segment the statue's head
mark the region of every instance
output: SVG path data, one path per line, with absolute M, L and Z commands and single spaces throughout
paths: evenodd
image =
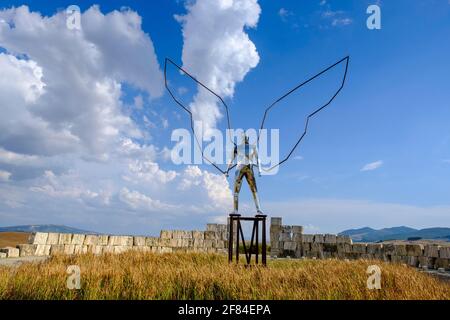
M 246 132 L 242 133 L 242 143 L 249 144 L 249 137 L 244 133 Z

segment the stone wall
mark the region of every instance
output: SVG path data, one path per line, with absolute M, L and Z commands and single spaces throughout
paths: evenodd
M 402 263 L 415 267 L 439 268 L 450 269 L 450 244 L 446 246 L 434 244 L 404 243 L 395 244 L 391 243 L 353 243 L 350 237 L 330 234 L 304 234 L 302 226 L 290 226 L 282 225 L 282 218 L 271 218 L 270 234 L 271 244 L 270 257 L 310 258 L 323 259 L 331 258 L 346 259 L 374 259 L 393 262 Z
M 57 254 L 68 254 L 91 253 L 97 254 L 108 253 L 121 253 L 130 250 L 146 251 L 159 253 L 172 252 L 225 252 L 228 245 L 227 238 L 227 225 L 215 224 L 207 224 L 205 231 L 162 230 L 159 237 L 133 236 L 101 235 L 74 234 L 62 233 L 46 233 L 38 232 L 31 235 L 28 244 L 20 244 L 15 248 L 9 247 L 0 249 L 0 258 L 7 258 L 29 256 L 45 256 Z

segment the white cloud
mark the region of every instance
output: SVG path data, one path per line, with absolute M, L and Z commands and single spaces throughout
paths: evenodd
M 6 182 L 10 180 L 9 179 L 11 175 L 11 173 L 7 171 L 1 170 L 0 171 L 0 181 Z
M 290 11 L 284 8 L 280 8 L 278 12 L 278 14 L 283 21 L 287 21 L 286 20 L 288 17 L 293 15 L 294 14 Z
M 135 160 L 128 163 L 129 174 L 124 176 L 124 180 L 130 181 L 136 183 L 143 181 L 150 183 L 160 183 L 165 184 L 173 180 L 178 175 L 174 170 L 165 171 L 160 168 L 158 163 L 153 162 L 149 160 Z
M 231 191 L 227 180 L 224 175 L 211 173 L 205 170 L 203 171 L 197 166 L 188 166 L 184 171 L 181 177 L 181 181 L 178 185 L 178 190 L 186 191 L 190 189 L 201 191 L 202 194 L 207 196 L 205 203 L 209 203 L 211 208 L 214 208 L 220 210 L 225 210 L 230 208 L 232 201 Z
M 256 0 L 222 0 L 216 1 L 198 0 L 194 2 L 188 2 L 187 7 L 188 13 L 183 16 L 176 16 L 177 20 L 183 24 L 183 48 L 182 57 L 183 67 L 190 72 L 206 85 L 224 98 L 233 96 L 236 83 L 242 81 L 247 73 L 259 63 L 259 57 L 255 45 L 244 31 L 246 27 L 252 28 L 256 27 L 261 10 Z M 215 127 L 217 122 L 223 115 L 223 111 L 218 106 L 215 97 L 204 90 L 200 90 L 196 95 L 190 107 L 196 120 L 202 120 L 205 130 L 205 135 L 208 135 L 208 129 Z
M 333 20 L 332 23 L 333 26 L 344 26 L 352 24 L 353 20 L 349 18 L 338 18 Z
M 146 211 L 157 211 L 162 210 L 175 209 L 175 206 L 164 203 L 158 200 L 156 200 L 137 191 L 131 191 L 124 187 L 119 194 L 119 199 L 133 209 L 142 209 Z
M 323 1 L 319 4 L 327 9 L 321 13 L 321 17 L 325 20 L 330 21 L 331 26 L 336 27 L 341 26 L 345 26 L 349 25 L 353 23 L 353 19 L 350 18 L 345 11 L 341 10 L 332 10 L 330 5 L 328 4 L 324 1 Z
M 379 161 L 372 162 L 365 165 L 359 170 L 363 172 L 366 171 L 371 171 L 375 170 L 379 168 L 383 165 L 383 161 L 381 160 L 377 160 Z
M 66 16 L 63 11 L 49 17 L 42 16 L 38 13 L 29 11 L 27 6 L 0 11 L 0 16 L 5 22 L 0 24 L 0 46 L 7 50 L 7 54 L 0 54 L 0 67 L 8 76 L 2 78 L 0 97 L 4 119 L 0 124 L 2 135 L 0 146 L 7 150 L 22 154 L 51 155 L 66 153 L 85 153 L 92 157 L 103 158 L 121 135 L 140 136 L 133 121 L 126 115 L 122 113 L 122 83 L 128 83 L 146 92 L 152 97 L 158 97 L 163 93 L 162 76 L 151 40 L 141 29 L 141 18 L 133 11 L 114 11 L 105 15 L 95 5 L 82 14 L 82 31 L 66 29 Z M 22 56 L 26 59 L 19 59 L 15 56 Z

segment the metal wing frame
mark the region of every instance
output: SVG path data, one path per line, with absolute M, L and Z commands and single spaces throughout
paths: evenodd
M 317 108 L 311 113 L 307 116 L 305 125 L 304 130 L 300 137 L 295 144 L 287 156 L 278 163 L 267 169 L 261 169 L 264 171 L 268 172 L 279 166 L 288 160 L 291 156 L 297 147 L 301 142 L 307 133 L 309 123 L 310 119 L 318 113 L 329 105 L 337 96 L 343 88 L 347 77 L 348 68 L 350 56 L 346 56 L 332 65 L 323 70 L 306 80 L 299 84 L 276 100 L 266 108 L 261 124 L 259 133 L 258 134 L 258 144 L 261 131 L 264 127 L 264 124 L 270 110 L 275 107 L 277 103 L 278 103 L 302 87 L 345 61 L 345 69 L 341 84 L 331 98 L 324 104 Z
M 268 169 L 262 169 L 267 172 L 279 166 L 288 160 L 306 135 L 308 130 L 309 121 L 318 113 L 332 103 L 343 88 L 347 77 L 350 56 L 346 56 L 340 60 L 299 84 L 276 100 L 266 108 L 264 114 L 258 134 L 257 143 L 259 144 L 260 133 L 264 127 L 265 122 L 270 111 L 273 108 L 281 101 L 310 82 L 342 63 L 345 62 L 345 69 L 341 84 L 329 100 L 324 104 L 320 106 L 307 116 L 303 133 L 302 134 L 286 157 Z M 228 129 L 231 129 L 231 125 L 228 106 L 221 97 L 169 58 L 165 58 L 164 74 L 165 86 L 173 100 L 185 111 L 190 115 L 191 129 L 193 133 L 197 144 L 202 154 L 202 158 L 212 165 L 223 174 L 227 175 L 230 170 L 236 166 L 236 165 L 229 166 L 226 171 L 223 170 L 205 156 L 202 148 L 194 129 L 194 124 L 192 112 L 177 99 L 168 85 L 167 78 L 167 65 L 171 64 L 190 78 L 196 83 L 215 96 L 225 108 Z M 236 147 L 236 143 L 233 140 L 233 143 Z
M 185 74 L 195 82 L 202 87 L 215 96 L 221 103 L 224 107 L 226 111 L 226 116 L 228 129 L 231 129 L 230 118 L 229 113 L 229 109 L 227 105 L 223 99 L 217 94 L 185 70 L 170 59 L 165 57 L 164 76 L 165 82 L 165 86 L 170 95 L 175 102 L 189 114 L 191 125 L 191 129 L 196 141 L 197 145 L 201 152 L 202 158 L 212 165 L 223 174 L 228 174 L 232 167 L 225 171 L 221 169 L 221 168 L 204 156 L 204 153 L 200 142 L 194 130 L 194 122 L 192 112 L 178 100 L 170 89 L 168 85 L 167 78 L 167 65 L 171 64 Z M 233 144 L 236 145 L 234 141 L 233 140 Z

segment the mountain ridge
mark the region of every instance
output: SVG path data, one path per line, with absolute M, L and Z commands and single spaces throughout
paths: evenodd
M 350 229 L 340 232 L 339 235 L 343 235 L 350 236 L 354 242 L 374 242 L 392 240 L 406 240 L 411 238 L 418 239 L 428 239 L 450 241 L 450 228 L 440 227 L 436 227 L 420 229 L 411 228 L 406 226 L 399 226 L 401 227 L 383 228 L 378 230 L 367 227 L 356 229 Z

